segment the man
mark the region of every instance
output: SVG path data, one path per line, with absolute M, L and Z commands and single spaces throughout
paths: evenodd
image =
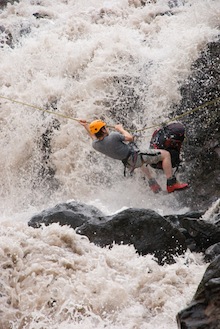
M 109 133 L 108 129 L 106 127 L 106 123 L 101 120 L 96 120 L 88 124 L 86 120 L 79 120 L 80 124 L 86 129 L 90 136 L 93 140 L 92 145 L 95 150 L 115 159 L 120 160 L 129 168 L 131 172 L 135 169 L 140 167 L 149 180 L 149 184 L 152 190 L 156 193 L 161 190 L 159 184 L 157 184 L 156 180 L 152 178 L 149 170 L 147 167 L 148 164 L 155 164 L 162 161 L 162 167 L 167 180 L 167 189 L 168 193 L 187 188 L 189 184 L 178 182 L 175 177 L 172 173 L 172 167 L 170 154 L 168 151 L 160 149 L 154 150 L 149 150 L 148 149 L 146 153 L 142 153 L 138 150 L 133 149 L 127 142 L 133 142 L 133 136 L 129 132 L 125 130 L 121 124 L 114 125 L 116 132 Z

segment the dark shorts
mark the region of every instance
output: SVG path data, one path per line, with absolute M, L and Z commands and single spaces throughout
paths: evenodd
M 161 161 L 162 161 L 162 157 L 161 153 L 157 150 L 147 150 L 147 152 L 145 153 L 140 153 L 136 154 L 136 156 L 131 155 L 128 159 L 127 164 L 128 167 L 137 168 L 141 167 L 144 164 L 148 165 L 149 164 L 156 164 Z

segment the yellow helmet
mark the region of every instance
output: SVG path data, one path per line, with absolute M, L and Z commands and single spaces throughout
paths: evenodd
M 100 120 L 96 120 L 92 122 L 91 122 L 89 126 L 90 132 L 91 134 L 95 134 L 100 131 L 101 128 L 107 125 L 106 124 L 106 123 Z

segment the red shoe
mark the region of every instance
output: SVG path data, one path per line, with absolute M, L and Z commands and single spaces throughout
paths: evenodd
M 174 183 L 175 184 L 169 186 L 168 184 L 167 189 L 168 193 L 171 193 L 175 191 L 176 190 L 181 190 L 187 188 L 188 188 L 188 184 L 187 183 L 183 183 L 178 182 Z
M 155 193 L 159 193 L 161 191 L 161 187 L 160 186 L 154 178 L 150 179 L 148 180 L 150 181 L 148 181 L 150 189 Z

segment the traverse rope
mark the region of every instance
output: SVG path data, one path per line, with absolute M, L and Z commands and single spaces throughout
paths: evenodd
M 37 106 L 22 102 L 22 101 L 15 100 L 4 96 L 0 95 L 0 98 L 4 99 L 8 101 L 30 107 L 40 111 L 44 112 L 58 116 L 68 119 L 80 122 L 80 119 L 75 118 L 59 113 L 41 108 Z M 212 104 L 217 103 L 220 101 L 220 97 L 219 97 L 204 103 L 200 105 L 195 108 L 185 112 L 183 114 L 176 116 L 173 118 L 169 120 L 164 122 L 163 125 L 165 124 L 165 125 L 173 121 L 175 121 L 187 115 L 195 112 L 203 108 Z M 160 126 L 159 124 L 155 125 L 137 130 L 133 130 L 133 131 L 138 132 L 139 132 L 150 129 Z M 106 125 L 110 128 L 114 128 L 114 126 Z M 131 133 L 131 130 L 129 130 L 130 131 Z
M 183 117 L 190 114 L 195 112 L 199 110 L 212 104 L 220 102 L 220 97 L 219 97 L 207 102 L 206 102 L 195 108 L 185 112 L 183 114 L 176 116 L 173 118 L 167 121 L 163 122 L 161 125 L 166 125 L 171 122 L 178 120 Z M 153 126 L 140 129 L 135 131 L 138 132 L 153 128 L 160 126 L 160 125 L 153 125 Z
M 48 110 L 38 107 L 34 105 L 28 104 L 21 101 L 14 100 L 4 96 L 0 95 L 0 98 L 11 101 L 12 102 L 20 104 L 26 106 L 33 108 L 40 111 L 55 115 L 68 119 L 76 121 L 78 121 L 79 123 L 80 119 L 75 118 L 67 116 L 61 113 L 57 113 L 53 111 Z

